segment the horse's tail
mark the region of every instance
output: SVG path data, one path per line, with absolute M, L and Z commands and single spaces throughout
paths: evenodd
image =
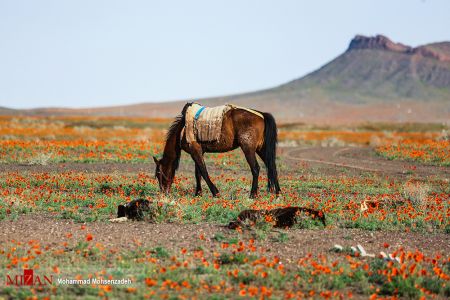
M 273 116 L 269 113 L 263 112 L 265 128 L 264 126 L 264 140 L 263 153 L 268 176 L 268 187 L 269 191 L 275 191 L 277 195 L 280 191 L 276 166 L 276 156 L 277 134 L 277 128 L 275 120 Z

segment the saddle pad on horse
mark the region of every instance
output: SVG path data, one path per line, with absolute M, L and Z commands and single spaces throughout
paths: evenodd
M 186 110 L 186 121 L 185 125 L 186 133 L 186 139 L 189 144 L 194 141 L 205 142 L 214 142 L 219 140 L 221 133 L 223 120 L 223 116 L 233 107 L 229 105 L 225 105 L 214 107 L 205 107 L 195 103 Z

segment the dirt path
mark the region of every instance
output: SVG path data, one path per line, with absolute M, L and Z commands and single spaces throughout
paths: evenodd
M 48 245 L 53 248 L 61 247 L 62 242 L 74 240 L 84 240 L 87 233 L 93 234 L 93 242 L 99 242 L 109 249 L 128 250 L 136 249 L 139 245 L 150 248 L 161 246 L 177 254 L 183 248 L 193 250 L 200 245 L 211 256 L 222 244 L 213 238 L 220 233 L 225 241 L 237 236 L 237 232 L 215 224 L 154 224 L 142 222 L 111 223 L 107 222 L 101 222 L 87 223 L 82 230 L 82 224 L 69 220 L 58 219 L 48 214 L 28 214 L 20 215 L 16 221 L 6 220 L 0 221 L 0 245 L 12 240 L 24 242 L 35 240 L 40 241 L 42 246 Z M 450 253 L 450 245 L 447 234 L 441 233 L 414 233 L 379 231 L 372 232 L 354 229 L 332 229 L 318 230 L 290 229 L 269 232 L 265 240 L 257 240 L 255 244 L 258 248 L 266 249 L 263 254 L 269 257 L 277 256 L 286 262 L 296 262 L 298 258 L 302 257 L 310 253 L 314 255 L 325 254 L 333 256 L 340 256 L 330 251 L 334 244 L 339 244 L 345 247 L 355 246 L 359 244 L 363 245 L 368 252 L 377 254 L 381 251 L 393 251 L 401 246 L 412 251 L 418 249 L 428 255 L 439 253 Z M 241 240 L 247 240 L 253 237 L 252 231 L 244 231 Z M 280 232 L 287 233 L 287 241 L 281 242 L 276 239 Z M 383 243 L 391 244 L 388 250 L 383 248 Z M 74 234 L 71 238 L 66 237 L 67 233 Z M 206 238 L 203 240 L 198 239 L 201 234 Z
M 154 163 L 75 163 L 71 162 L 69 163 L 59 163 L 44 165 L 11 164 L 0 164 L 0 173 L 13 172 L 23 172 L 27 171 L 32 173 L 37 172 L 67 172 L 71 171 L 93 173 L 108 173 L 112 172 L 129 173 L 150 172 L 154 171 Z
M 442 179 L 450 179 L 450 168 L 422 164 L 414 162 L 402 161 L 392 161 L 376 155 L 372 148 L 366 147 L 317 147 L 301 148 L 297 147 L 295 148 L 287 148 L 281 149 L 283 158 L 291 165 L 300 162 L 315 165 L 321 169 L 328 173 L 338 172 L 343 169 L 348 169 L 355 173 L 368 172 L 373 172 L 387 175 L 395 177 L 401 177 L 414 175 L 415 178 L 428 179 L 435 177 Z
M 401 177 L 412 176 L 423 180 L 435 178 L 450 180 L 450 167 L 443 167 L 427 165 L 413 162 L 401 161 L 391 161 L 376 155 L 372 148 L 366 147 L 311 147 L 305 148 L 299 147 L 279 148 L 280 160 L 286 163 L 288 168 L 283 172 L 288 174 L 295 173 L 299 170 L 306 167 L 313 166 L 325 174 L 330 175 L 337 175 L 342 174 L 344 170 L 348 173 L 356 175 L 363 173 L 374 173 L 396 177 Z M 154 169 L 154 164 L 151 162 L 147 163 L 64 163 L 44 165 L 9 164 L 0 164 L 0 173 L 13 172 L 67 172 L 71 171 L 93 173 L 108 173 L 112 172 L 129 173 L 153 173 Z M 180 164 L 180 171 L 193 176 L 193 162 Z M 223 167 L 219 167 L 209 164 L 208 169 L 212 174 L 219 173 L 227 169 Z M 243 168 L 239 171 L 250 173 L 247 168 Z

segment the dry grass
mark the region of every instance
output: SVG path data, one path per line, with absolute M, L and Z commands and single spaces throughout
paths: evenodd
M 50 161 L 52 159 L 53 153 L 49 152 L 51 153 L 39 153 L 29 159 L 28 162 L 29 165 L 47 165 Z
M 430 186 L 424 183 L 418 182 L 406 182 L 403 187 L 403 195 L 405 199 L 409 199 L 414 207 L 417 208 L 421 209 L 425 208 L 428 195 L 429 195 L 431 188 Z

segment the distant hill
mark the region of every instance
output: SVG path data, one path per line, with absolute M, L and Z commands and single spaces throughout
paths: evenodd
M 212 106 L 224 103 L 232 103 L 271 112 L 281 121 L 298 121 L 320 123 L 342 123 L 372 121 L 417 122 L 450 122 L 450 42 L 434 43 L 414 48 L 392 41 L 384 36 L 367 37 L 358 35 L 351 41 L 347 50 L 342 54 L 319 69 L 303 77 L 274 88 L 250 93 L 197 100 L 203 104 Z M 87 109 L 66 109 L 50 108 L 16 111 L 14 113 L 43 115 L 52 114 L 72 114 L 145 116 L 152 117 L 173 117 L 179 112 L 186 101 L 160 103 L 146 103 L 124 106 Z M 5 113 L 12 114 L 11 110 Z

